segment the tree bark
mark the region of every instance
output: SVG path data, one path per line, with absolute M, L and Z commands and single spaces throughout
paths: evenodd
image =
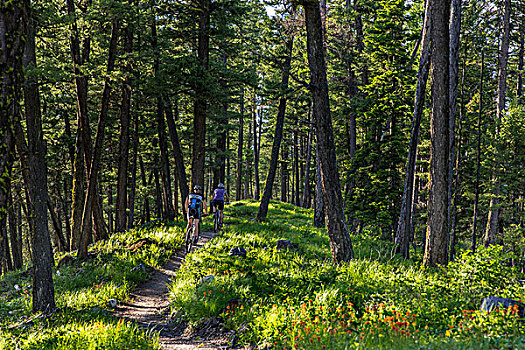
M 338 170 L 332 122 L 330 110 L 323 35 L 319 5 L 318 0 L 305 0 L 303 4 L 305 11 L 305 17 L 307 36 L 307 51 L 310 70 L 310 85 L 313 103 L 313 114 L 317 133 L 319 157 L 325 209 L 326 227 L 330 240 L 330 246 L 332 254 L 332 259 L 336 264 L 352 259 L 354 255 L 351 239 L 347 228 Z
M 325 211 L 323 191 L 322 184 L 321 169 L 320 165 L 318 144 L 316 141 L 316 182 L 315 194 L 316 194 L 315 198 L 314 219 L 314 226 L 320 228 L 325 227 Z
M 283 73 L 280 87 L 281 95 L 279 100 L 278 111 L 273 142 L 269 167 L 264 190 L 257 214 L 257 220 L 260 221 L 267 217 L 269 203 L 272 195 L 272 191 L 276 173 L 279 156 L 279 152 L 282 139 L 283 129 L 287 100 L 287 94 L 288 86 L 292 55 L 294 37 L 288 37 L 286 44 L 286 55 L 283 66 Z M 257 152 L 257 143 L 254 139 L 254 148 L 256 154 Z M 254 129 L 254 135 L 257 133 Z
M 449 150 L 450 154 L 449 167 L 448 194 L 448 217 L 449 221 L 448 228 L 450 238 L 453 229 L 452 224 L 452 219 L 453 199 L 455 202 L 454 183 L 454 175 L 455 153 L 457 103 L 457 97 L 459 61 L 459 52 L 460 40 L 461 22 L 462 0 L 451 0 L 451 10 L 449 30 L 450 38 L 449 87 Z
M 484 51 L 482 51 L 481 74 L 480 72 L 479 103 L 478 119 L 477 130 L 477 145 L 476 168 L 475 197 L 473 214 L 472 237 L 471 250 L 475 253 L 477 242 L 476 243 L 477 238 L 477 226 L 479 199 L 479 194 L 480 190 L 479 186 L 480 182 L 481 155 L 481 126 L 483 103 L 483 94 L 484 72 Z
M 244 87 L 241 88 L 239 119 L 238 138 L 237 156 L 236 171 L 237 169 L 236 176 L 236 197 L 235 197 L 237 201 L 241 200 L 242 191 L 243 161 L 243 151 L 244 141 L 243 137 L 244 129 L 243 131 L 244 125 Z
M 206 124 L 207 108 L 206 87 L 203 81 L 196 83 L 195 88 L 194 115 L 194 144 L 192 158 L 192 164 L 191 185 L 192 189 L 196 185 L 204 187 L 205 146 L 206 142 Z M 200 73 L 204 78 L 209 68 L 209 46 L 210 38 L 209 34 L 210 28 L 210 12 L 211 0 L 199 0 L 198 43 L 198 60 L 200 63 Z
M 174 211 L 169 168 L 169 162 L 165 132 L 166 126 L 164 120 L 165 108 L 163 100 L 159 97 L 157 115 L 157 126 L 159 141 L 160 154 L 161 158 L 160 165 L 162 184 L 164 203 L 164 212 L 168 221 L 173 221 L 175 215 Z
M 21 225 L 18 224 L 18 220 L 17 215 L 15 211 L 15 204 L 13 198 L 12 190 L 10 190 L 8 196 L 8 213 L 10 240 L 11 252 L 13 263 L 13 269 L 16 270 L 22 268 L 23 264 L 22 239 L 21 231 Z M 18 203 L 16 207 L 20 207 Z
M 47 204 L 47 208 L 49 212 L 49 214 L 51 218 L 52 225 L 55 231 L 56 236 L 58 241 L 58 251 L 66 251 L 68 246 L 62 230 L 61 221 L 54 209 L 50 199 L 48 197 Z
M 254 188 L 253 192 L 255 200 L 259 200 L 260 196 L 259 160 L 260 150 L 260 138 L 258 138 L 258 132 L 261 128 L 261 125 L 258 125 L 257 111 L 255 102 L 254 100 L 253 115 L 253 132 L 254 154 Z M 271 193 L 270 196 L 271 198 Z
M 85 157 L 89 154 L 85 153 L 84 163 L 90 165 L 87 175 L 88 179 L 86 195 L 82 217 L 82 232 L 78 246 L 78 252 L 77 256 L 82 259 L 88 258 L 88 246 L 90 238 L 90 232 L 89 227 L 91 223 L 93 208 L 98 205 L 96 199 L 97 179 L 102 155 L 105 132 L 105 128 L 109 106 L 110 95 L 112 86 L 110 75 L 114 68 L 117 51 L 118 35 L 120 24 L 120 15 L 116 14 L 113 18 L 109 51 L 106 75 L 101 103 L 101 110 L 99 116 L 95 143 L 91 160 Z
M 121 93 L 120 124 L 120 137 L 118 161 L 117 188 L 116 211 L 116 223 L 115 232 L 122 232 L 128 228 L 128 201 L 127 203 L 128 195 L 127 191 L 128 187 L 129 148 L 130 139 L 129 134 L 129 130 L 131 119 L 130 107 L 131 107 L 132 84 L 131 77 L 132 72 L 131 61 L 128 61 L 124 69 L 124 79 L 122 80 Z M 124 44 L 124 52 L 131 55 L 133 51 L 133 29 L 131 24 L 130 24 L 123 30 Z
M 25 14 L 28 5 L 22 0 L 14 0 L 6 3 L 2 2 L 0 6 L 0 80 L 1 87 L 0 108 L 0 230 L 3 236 L 7 231 L 7 220 L 9 193 L 11 185 L 11 171 L 14 159 L 13 150 L 14 150 L 13 127 L 19 113 L 20 89 L 23 80 L 22 71 L 22 56 L 24 47 L 25 27 Z M 2 238 L 2 246 L 7 248 L 7 242 Z M 6 249 L 1 249 L 2 256 Z
M 130 186 L 129 203 L 129 213 L 128 228 L 132 229 L 134 227 L 135 215 L 135 203 L 136 199 L 137 179 L 138 146 L 139 140 L 138 134 L 139 132 L 138 126 L 139 122 L 139 114 L 135 113 L 133 120 L 134 125 L 133 136 L 132 135 L 133 141 L 132 157 L 131 166 L 131 175 Z
M 213 189 L 220 183 L 225 183 L 226 165 L 227 136 L 228 120 L 228 97 L 229 99 L 226 82 L 227 81 L 221 80 L 221 84 L 222 92 L 225 94 L 223 103 L 222 104 L 222 117 L 218 121 L 218 132 L 216 142 L 216 165 L 214 169 L 214 178 Z M 224 70 L 227 70 L 227 59 L 225 53 L 222 54 Z
M 245 165 L 245 170 L 244 199 L 246 199 L 250 198 L 250 194 L 251 174 L 251 156 L 249 159 L 247 155 Z M 252 137 L 247 137 L 247 150 L 251 150 L 251 145 Z M 248 135 L 251 136 L 252 128 L 252 123 L 248 122 Z
M 33 312 L 44 311 L 49 311 L 55 308 L 54 288 L 52 274 L 52 269 L 54 265 L 54 261 L 48 228 L 47 204 L 48 200 L 47 185 L 47 167 L 45 161 L 45 155 L 46 151 L 43 139 L 41 110 L 40 109 L 40 95 L 37 82 L 28 78 L 24 87 L 25 110 L 27 130 L 28 162 L 29 174 L 29 191 L 31 211 L 34 223 L 32 240 L 34 273 L 32 297 L 33 303 Z M 24 66 L 28 68 L 36 66 L 34 18 L 28 7 L 27 19 L 27 38 L 24 55 Z
M 429 220 L 423 264 L 427 266 L 445 265 L 448 261 L 448 163 L 450 159 L 449 154 L 449 85 L 450 37 L 449 32 L 450 0 L 431 0 L 431 17 L 432 25 L 431 34 L 432 38 L 431 59 L 432 103 L 431 126 L 430 180 L 429 203 Z
M 84 164 L 86 148 L 90 152 L 91 140 L 89 126 L 87 99 L 87 79 L 86 75 L 82 73 L 83 57 L 88 57 L 90 45 L 89 39 L 85 41 L 84 54 L 81 54 L 79 32 L 76 17 L 76 10 L 74 0 L 66 0 L 68 16 L 72 16 L 72 20 L 70 30 L 70 50 L 73 66 L 74 64 L 75 83 L 77 102 L 77 123 L 78 125 L 75 148 L 75 155 L 73 167 L 73 176 L 71 228 L 72 236 L 70 240 L 71 245 L 70 250 L 78 249 L 82 230 L 82 219 L 83 207 L 85 200 L 85 171 L 86 165 Z M 90 160 L 91 155 L 87 156 Z
M 421 119 L 424 105 L 425 93 L 430 65 L 430 32 L 431 28 L 430 5 L 430 0 L 426 0 L 425 17 L 423 26 L 418 75 L 411 131 L 411 135 L 404 184 L 404 188 L 398 225 L 395 239 L 395 243 L 398 247 L 401 254 L 407 259 L 409 258 L 409 240 L 412 217 L 412 200 L 414 188 L 414 179 L 417 150 L 419 138 Z
M 525 24 L 525 20 L 523 20 L 520 27 L 521 28 L 519 48 L 518 67 L 517 93 L 517 98 L 518 96 L 520 104 L 522 103 L 523 87 L 523 80 L 524 58 L 524 53 L 525 33 L 524 28 Z
M 172 110 L 171 102 L 168 98 L 166 101 L 166 110 L 165 110 L 167 122 L 169 130 L 171 143 L 174 154 L 176 173 L 177 171 L 178 182 L 182 200 L 184 201 L 189 194 L 189 190 L 184 162 L 183 155 L 178 134 L 176 127 Z M 179 101 L 175 101 L 175 116 L 179 118 L 178 102 Z M 183 204 L 182 209 L 184 214 L 185 209 Z
M 157 218 L 160 218 L 164 216 L 163 211 L 163 205 L 162 190 L 160 185 L 158 169 L 157 167 L 154 167 L 153 172 L 155 184 L 156 214 Z M 158 160 L 155 156 L 155 163 L 158 164 Z
M 312 146 L 313 139 L 314 135 L 313 130 L 314 132 L 313 121 L 313 114 L 310 109 L 310 116 L 308 136 L 306 151 L 305 177 L 304 180 L 304 188 L 301 206 L 309 210 L 311 204 L 310 181 L 310 170 Z
M 497 102 L 497 124 L 500 124 L 504 117 L 505 111 L 506 88 L 508 57 L 510 38 L 510 22 L 511 0 L 505 0 L 505 5 L 503 23 L 503 35 L 499 55 Z M 485 230 L 484 245 L 487 246 L 495 243 L 496 235 L 498 230 L 500 206 L 500 189 L 501 187 L 499 171 L 496 167 L 494 171 L 492 183 L 494 184 L 494 187 L 490 203 L 490 209 Z M 500 154 L 498 145 L 496 143 L 496 158 Z M 499 139 L 499 125 L 496 131 L 496 139 Z M 495 163 L 499 163 L 498 158 Z
M 149 193 L 146 192 L 146 193 L 143 200 L 144 202 L 143 214 L 142 223 L 145 223 L 150 221 L 150 214 L 149 197 Z M 139 153 L 139 161 L 141 172 L 142 187 L 147 188 L 148 184 L 146 177 L 145 169 L 143 160 L 141 155 Z

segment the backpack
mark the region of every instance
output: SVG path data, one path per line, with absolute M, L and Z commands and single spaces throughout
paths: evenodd
M 202 201 L 202 196 L 195 194 L 190 194 L 189 197 L 189 209 L 200 209 Z

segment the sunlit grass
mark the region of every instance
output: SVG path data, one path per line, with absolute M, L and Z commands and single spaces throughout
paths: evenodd
M 501 345 L 513 347 L 523 343 L 522 327 L 517 325 L 517 313 L 496 314 L 486 317 L 483 313 L 471 311 L 479 308 L 481 295 L 500 295 L 520 300 L 525 294 L 525 289 L 514 281 L 518 275 L 503 264 L 483 266 L 482 261 L 504 261 L 497 251 L 487 251 L 486 256 L 479 259 L 465 260 L 447 269 L 424 269 L 417 263 L 404 260 L 394 254 L 392 244 L 375 237 L 373 233 L 365 231 L 361 236 L 352 237 L 356 259 L 338 266 L 332 264 L 326 232 L 311 225 L 313 212 L 287 204 L 271 202 L 268 218 L 261 222 L 255 222 L 258 206 L 258 202 L 242 201 L 225 208 L 226 224 L 231 219 L 230 225 L 204 248 L 188 256 L 171 289 L 173 305 L 178 317 L 197 323 L 206 318 L 220 316 L 227 327 L 243 329 L 242 341 L 262 347 L 316 349 L 370 349 L 438 349 L 442 348 L 465 349 L 470 348 L 491 349 Z M 298 248 L 291 250 L 275 250 L 278 239 L 290 239 Z M 248 251 L 245 259 L 228 255 L 230 248 L 243 246 Z M 494 273 L 503 281 L 486 283 Z M 202 277 L 214 275 L 211 281 L 203 282 Z M 486 272 L 473 273 L 476 268 Z
M 0 281 L 0 313 L 2 314 L 0 328 L 0 349 L 128 349 L 158 349 L 157 337 L 153 334 L 148 334 L 135 326 L 111 316 L 111 308 L 108 302 L 111 298 L 121 302 L 128 300 L 130 292 L 136 284 L 146 280 L 150 271 L 163 265 L 175 250 L 181 246 L 183 230 L 178 226 L 163 226 L 137 229 L 113 235 L 109 240 L 98 242 L 89 248 L 93 257 L 86 261 L 76 261 L 71 265 L 54 269 L 55 298 L 58 311 L 49 317 L 36 317 L 31 312 L 31 278 L 21 276 L 20 271 L 4 275 Z M 65 254 L 56 256 L 57 261 Z

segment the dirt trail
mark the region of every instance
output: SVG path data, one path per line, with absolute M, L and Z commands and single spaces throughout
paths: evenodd
M 184 261 L 185 254 L 182 250 L 175 253 L 165 265 L 160 269 L 154 272 L 152 278 L 137 287 L 131 294 L 131 301 L 119 304 L 114 313 L 116 317 L 127 319 L 148 330 L 160 334 L 159 341 L 162 349 L 170 350 L 175 349 L 189 350 L 196 349 L 202 350 L 225 349 L 229 348 L 229 342 L 228 337 L 222 337 L 215 335 L 209 336 L 201 334 L 197 336 L 184 331 L 184 327 L 180 327 L 174 328 L 174 325 L 169 322 L 169 308 L 168 285 L 175 276 L 176 272 Z M 203 232 L 198 242 L 197 249 L 207 243 L 215 234 L 211 232 Z

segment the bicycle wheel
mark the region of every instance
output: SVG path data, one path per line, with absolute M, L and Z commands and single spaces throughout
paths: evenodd
M 217 209 L 214 214 L 214 233 L 217 233 L 219 229 L 219 213 Z
M 193 243 L 192 241 L 193 239 L 194 224 L 191 225 L 186 232 L 185 239 L 185 245 L 186 253 L 189 253 L 191 250 Z

